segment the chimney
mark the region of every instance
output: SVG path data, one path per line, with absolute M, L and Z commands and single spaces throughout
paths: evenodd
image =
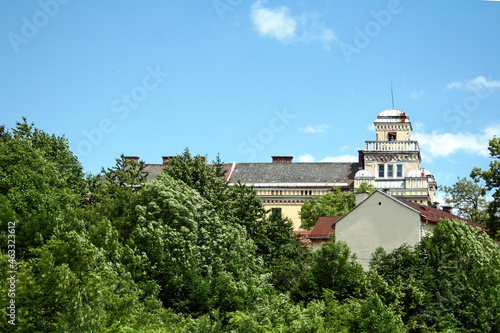
M 357 206 L 365 200 L 371 194 L 367 191 L 363 191 L 365 192 L 356 192 L 355 195 L 355 200 L 356 206 Z
M 127 161 L 132 161 L 136 163 L 139 163 L 139 157 L 137 156 L 124 156 L 124 159 Z
M 272 156 L 272 163 L 278 163 L 291 164 L 293 159 L 293 156 Z
M 442 205 L 441 207 L 443 211 L 444 211 L 451 214 L 452 212 L 453 207 L 450 205 Z
M 162 162 L 163 166 L 167 166 L 170 162 L 171 159 L 175 158 L 175 156 L 162 156 Z

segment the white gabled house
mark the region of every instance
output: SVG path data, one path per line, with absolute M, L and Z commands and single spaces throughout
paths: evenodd
M 439 223 L 439 221 L 446 218 L 466 221 L 468 225 L 486 230 L 484 226 L 469 221 L 452 214 L 448 208 L 443 210 L 395 198 L 378 190 L 370 195 L 365 192 L 356 194 L 356 206 L 347 214 L 335 222 L 335 240 L 346 241 L 352 252 L 357 255 L 358 260 L 367 270 L 372 253 L 380 246 L 389 252 L 405 243 L 412 245 L 416 244 Z

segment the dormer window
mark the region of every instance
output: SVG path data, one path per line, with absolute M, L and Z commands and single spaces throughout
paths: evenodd
M 396 141 L 396 132 L 389 132 L 388 135 L 388 141 Z

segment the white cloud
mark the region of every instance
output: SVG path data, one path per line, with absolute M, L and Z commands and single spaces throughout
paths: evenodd
M 484 157 L 490 156 L 488 149 L 489 141 L 493 136 L 500 136 L 500 123 L 498 123 L 487 127 L 480 133 L 461 132 L 457 133 L 438 133 L 436 130 L 431 133 L 426 133 L 423 131 L 415 132 L 413 136 L 415 140 L 418 140 L 422 153 L 422 158 L 428 162 L 432 162 L 433 158 L 440 157 L 446 157 L 460 152 L 477 155 Z
M 446 85 L 444 90 L 450 90 L 454 89 L 465 90 L 478 91 L 476 90 L 485 88 L 492 92 L 496 89 L 500 89 L 500 80 L 490 80 L 483 76 L 479 76 L 472 79 L 453 82 Z
M 252 4 L 251 19 L 254 26 L 261 36 L 275 38 L 282 42 L 301 42 L 306 43 L 312 41 L 320 41 L 328 51 L 329 49 L 328 45 L 331 41 L 338 40 L 333 31 L 325 26 L 320 20 L 318 15 L 314 13 L 305 12 L 298 16 L 293 16 L 289 8 L 285 6 L 277 8 L 268 8 L 263 6 L 263 1 L 259 0 Z
M 357 162 L 358 160 L 358 156 L 351 155 L 347 154 L 343 155 L 337 156 L 328 156 L 318 161 L 319 162 Z M 313 155 L 309 154 L 304 154 L 306 155 L 299 156 L 299 162 L 315 162 L 315 159 Z
M 308 125 L 307 127 L 303 128 L 299 128 L 299 131 L 306 133 L 310 133 L 314 134 L 326 132 L 325 131 L 331 126 L 324 124 L 320 125 Z
M 371 123 L 365 128 L 369 131 L 375 131 L 375 125 L 372 123 Z
M 254 25 L 262 36 L 268 36 L 273 37 L 281 41 L 292 41 L 295 39 L 296 19 L 290 16 L 290 12 L 288 8 L 284 6 L 276 9 L 270 9 L 262 7 L 261 1 L 257 1 L 252 6 L 252 12 L 251 17 Z
M 423 90 L 414 90 L 410 93 L 410 97 L 416 100 L 423 96 L 424 92 Z
M 306 155 L 299 156 L 298 161 L 301 162 L 314 162 L 315 159 L 314 158 L 311 154 L 304 154 Z

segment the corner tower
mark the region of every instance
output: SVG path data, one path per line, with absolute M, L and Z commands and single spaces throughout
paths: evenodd
M 430 206 L 433 204 L 437 185 L 432 174 L 428 170 L 421 168 L 421 156 L 418 141 L 411 140 L 412 126 L 409 117 L 403 110 L 390 109 L 379 113 L 374 123 L 376 132 L 376 141 L 365 141 L 365 149 L 359 151 L 359 170 L 354 177 L 354 185 L 355 189 L 360 187 L 362 183 L 366 183 L 386 192 L 393 196 L 413 202 Z

